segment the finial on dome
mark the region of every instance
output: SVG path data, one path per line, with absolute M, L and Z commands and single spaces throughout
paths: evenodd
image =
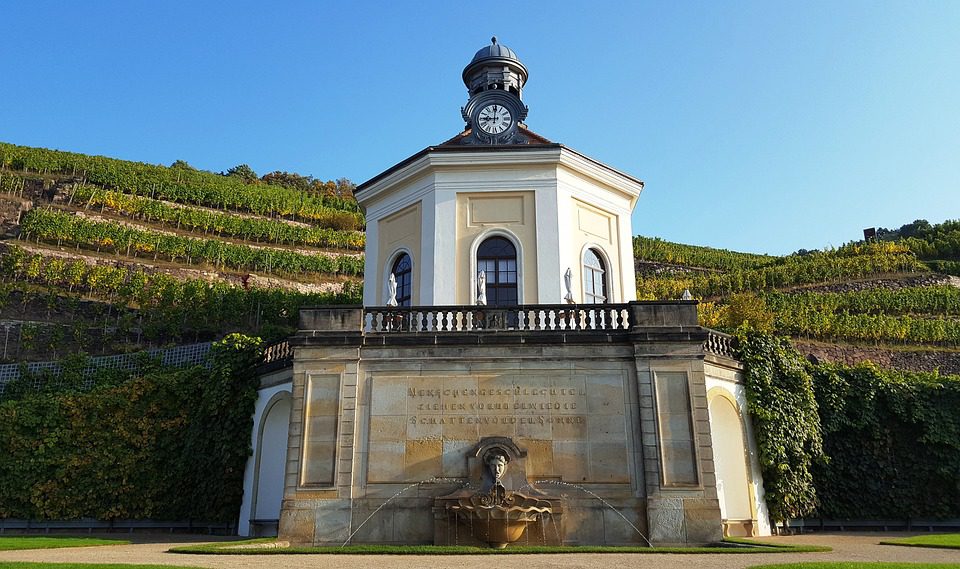
M 492 44 L 497 44 L 497 37 L 495 36 L 494 35 L 491 39 Z

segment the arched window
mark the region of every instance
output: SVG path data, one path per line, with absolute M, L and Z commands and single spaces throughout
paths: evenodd
M 517 262 L 517 251 L 515 246 L 507 239 L 503 237 L 491 237 L 482 242 L 477 251 L 477 271 L 485 271 L 486 287 L 486 300 L 488 305 L 518 305 Z
M 583 264 L 584 286 L 584 303 L 588 304 L 593 303 L 606 303 L 608 299 L 608 295 L 606 277 L 606 271 L 602 258 L 595 249 L 587 249 L 584 254 Z
M 391 271 L 396 279 L 397 287 L 396 299 L 398 306 L 411 306 L 412 292 L 412 262 L 410 257 L 407 253 L 403 253 L 396 258 Z

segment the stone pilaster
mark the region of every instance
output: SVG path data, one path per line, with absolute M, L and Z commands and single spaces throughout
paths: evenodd
M 356 456 L 357 397 L 360 353 L 362 313 L 361 308 L 325 308 L 301 311 L 300 322 L 301 330 L 290 340 L 295 352 L 293 379 L 293 400 L 288 447 L 288 460 L 279 532 L 281 538 L 300 545 L 340 544 L 349 537 L 351 529 L 351 505 Z
M 697 325 L 696 302 L 672 302 L 668 303 L 631 303 L 631 336 L 635 350 L 644 480 L 647 500 L 647 521 L 650 539 L 655 545 L 708 543 L 721 539 L 722 532 L 706 394 L 702 346 L 707 332 Z

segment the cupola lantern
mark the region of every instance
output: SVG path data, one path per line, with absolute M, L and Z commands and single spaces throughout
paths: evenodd
M 514 51 L 498 42 L 495 36 L 491 40 L 491 44 L 480 49 L 463 71 L 462 77 L 470 97 L 466 106 L 461 109 L 462 116 L 472 135 L 463 142 L 475 144 L 513 144 L 526 142 L 525 137 L 518 132 L 518 126 L 526 117 L 528 109 L 522 102 L 522 90 L 528 76 L 527 70 Z

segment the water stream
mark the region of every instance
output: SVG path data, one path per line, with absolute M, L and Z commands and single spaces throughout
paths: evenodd
M 345 547 L 367 522 L 383 509 L 390 502 L 411 488 L 418 487 L 424 484 L 435 483 L 449 483 L 454 482 L 460 484 L 460 489 L 465 488 L 470 486 L 469 482 L 464 482 L 460 479 L 435 477 L 411 484 L 401 489 L 375 509 L 357 528 L 352 530 L 348 537 L 340 547 Z M 352 527 L 352 521 L 353 507 L 351 503 L 351 514 L 350 527 Z
M 524 486 L 524 488 L 533 487 L 539 490 L 535 485 L 542 484 L 549 484 L 559 486 L 563 486 L 575 488 L 584 492 L 594 498 L 598 500 L 607 507 L 613 511 L 629 525 L 643 540 L 650 548 L 654 547 L 648 539 L 620 510 L 613 506 L 606 500 L 592 491 L 582 486 L 561 481 L 549 480 L 543 480 Z

